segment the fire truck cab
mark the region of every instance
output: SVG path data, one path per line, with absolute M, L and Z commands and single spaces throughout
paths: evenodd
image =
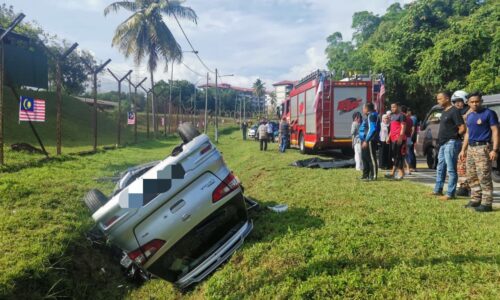
M 372 101 L 372 82 L 359 80 L 339 81 L 334 81 L 329 77 L 329 73 L 324 71 L 316 71 L 298 82 L 291 91 L 282 108 L 283 115 L 290 122 L 290 147 L 299 148 L 301 153 L 307 153 L 319 150 L 337 148 L 348 154 L 352 152 L 351 126 L 352 122 L 352 115 L 356 112 L 362 112 L 362 108 L 365 103 Z

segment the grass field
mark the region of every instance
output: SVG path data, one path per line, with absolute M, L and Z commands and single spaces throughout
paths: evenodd
M 189 292 L 182 294 L 166 281 L 153 280 L 138 287 L 125 281 L 106 249 L 91 247 L 83 235 L 93 225 L 88 213 L 80 199 L 88 189 L 96 187 L 107 193 L 112 191 L 113 183 L 99 178 L 108 177 L 135 164 L 164 158 L 178 141 L 174 138 L 150 142 L 85 157 L 68 156 L 14 172 L 0 173 L 0 254 L 0 298 L 46 298 L 67 297 L 81 299 L 171 299 L 176 298 L 199 299 L 249 299 L 404 298 L 461 298 L 500 299 L 500 220 L 498 212 L 483 215 L 464 209 L 465 199 L 443 203 L 424 194 L 429 190 L 418 183 L 383 181 L 364 183 L 357 180 L 359 174 L 351 169 L 329 170 L 293 168 L 288 164 L 304 157 L 294 150 L 279 154 L 276 144 L 270 144 L 270 152 L 259 152 L 256 141 L 241 142 L 241 133 L 227 129 L 218 146 L 229 166 L 242 181 L 248 195 L 256 199 L 263 206 L 280 203 L 289 204 L 289 210 L 281 215 L 265 209 L 253 216 L 255 228 L 242 248 L 213 275 Z

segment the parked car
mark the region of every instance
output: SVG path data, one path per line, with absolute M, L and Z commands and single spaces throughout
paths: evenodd
M 434 169 L 436 168 L 437 164 L 438 147 L 437 138 L 439 130 L 439 123 L 443 109 L 439 105 L 435 105 L 430 109 L 422 123 L 417 137 L 417 141 L 415 145 L 415 148 L 417 155 L 426 157 L 427 164 L 429 168 Z M 483 106 L 488 107 L 500 115 L 500 94 L 496 94 L 492 95 L 483 96 Z M 500 161 L 495 161 L 492 166 L 492 177 L 495 182 L 500 182 Z
M 258 125 L 254 125 L 250 127 L 247 132 L 247 137 L 251 139 L 251 138 L 256 139 L 258 139 L 258 136 L 257 131 Z
M 174 283 L 180 288 L 184 288 L 203 279 L 231 256 L 241 245 L 253 228 L 253 224 L 247 213 L 247 206 L 239 180 L 227 167 L 220 153 L 205 134 L 200 134 L 191 124 L 183 123 L 178 130 L 183 142 L 166 159 L 132 168 L 122 174 L 111 197 L 107 197 L 97 190 L 91 190 L 84 199 L 99 230 L 110 243 L 120 248 L 122 252 L 121 265 L 131 273 L 140 272 L 143 277 L 155 276 Z
M 421 123 L 420 128 L 417 135 L 417 139 L 415 145 L 415 150 L 418 156 L 425 156 L 427 164 L 430 169 L 435 169 L 437 165 L 438 148 L 437 135 L 438 137 L 439 127 L 440 121 L 443 110 L 440 105 L 434 105 L 429 111 L 424 119 Z
M 272 125 L 273 131 L 273 135 L 272 137 L 274 142 L 278 142 L 279 130 L 279 124 L 277 122 L 271 121 L 270 122 Z

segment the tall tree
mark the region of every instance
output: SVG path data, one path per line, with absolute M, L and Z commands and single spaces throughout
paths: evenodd
M 376 15 L 367 11 L 355 12 L 352 19 L 352 25 L 351 27 L 355 30 L 353 34 L 353 39 L 357 44 L 361 44 L 371 36 L 375 31 L 380 23 L 381 19 Z
M 258 99 L 258 111 L 260 115 L 261 113 L 261 97 L 264 95 L 265 91 L 265 85 L 261 80 L 259 77 L 254 83 L 253 86 L 254 93 Z
M 112 12 L 116 12 L 122 9 L 133 13 L 117 27 L 112 42 L 112 46 L 116 47 L 124 54 L 126 58 L 133 56 L 135 63 L 140 65 L 147 56 L 147 66 L 150 73 L 151 86 L 154 87 L 154 79 L 153 74 L 156 69 L 161 58 L 165 60 L 165 67 L 167 70 L 169 61 L 182 61 L 182 50 L 164 20 L 164 16 L 183 18 L 191 21 L 197 24 L 197 16 L 193 9 L 181 5 L 183 1 L 177 0 L 137 0 L 133 1 L 121 1 L 115 2 L 106 7 L 104 11 L 105 16 Z M 153 112 L 155 103 L 153 94 L 152 93 Z

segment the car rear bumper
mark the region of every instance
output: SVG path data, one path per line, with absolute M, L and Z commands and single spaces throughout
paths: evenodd
M 193 284 L 201 281 L 225 261 L 239 248 L 241 247 L 245 239 L 253 228 L 252 220 L 247 220 L 237 232 L 222 245 L 217 250 L 198 266 L 190 272 L 178 280 L 175 284 L 181 289 Z

